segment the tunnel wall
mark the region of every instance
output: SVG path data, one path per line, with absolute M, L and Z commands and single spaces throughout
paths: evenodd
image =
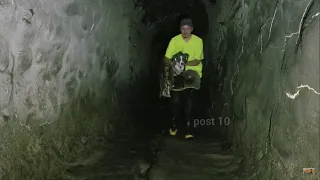
M 300 179 L 307 178 L 302 173 L 302 168 L 320 168 L 318 163 L 319 159 L 319 59 L 319 1 L 308 0 L 298 1 L 239 1 L 219 1 L 214 5 L 206 1 L 210 22 L 211 41 L 209 51 L 213 58 L 211 64 L 215 67 L 213 71 L 220 75 L 215 78 L 222 84 L 223 101 L 232 105 L 232 112 L 235 118 L 232 124 L 228 128 L 229 140 L 235 143 L 235 151 L 244 155 L 243 164 L 243 174 L 252 179 Z
M 0 139 L 0 179 L 45 179 L 62 175 L 64 170 L 76 159 L 91 150 L 97 138 L 111 133 L 116 124 L 130 115 L 123 112 L 137 105 L 126 102 L 128 96 L 137 97 L 136 82 L 144 82 L 148 76 L 147 72 L 148 66 L 147 52 L 148 36 L 146 32 L 147 28 L 139 23 L 141 18 L 140 11 L 135 10 L 133 2 L 124 0 L 118 1 L 100 1 L 90 2 L 83 0 L 78 1 L 70 0 L 57 2 L 52 0 L 42 2 L 33 0 L 23 1 L 14 1 L 0 0 L 0 22 L 4 24 L 0 29 L 0 121 L 1 128 Z M 34 167 L 43 167 L 40 171 Z M 50 160 L 51 165 L 44 164 Z

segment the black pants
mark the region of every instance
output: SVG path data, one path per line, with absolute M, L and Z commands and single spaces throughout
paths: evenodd
M 171 91 L 171 100 L 172 120 L 172 124 L 171 128 L 174 129 L 178 128 L 177 127 L 177 120 L 179 116 L 180 118 L 182 114 L 182 122 L 186 124 L 186 133 L 192 133 L 192 110 L 191 112 L 192 106 L 192 96 L 195 89 L 186 89 L 182 91 Z

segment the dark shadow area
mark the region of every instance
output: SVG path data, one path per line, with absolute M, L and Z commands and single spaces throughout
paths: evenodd
M 179 1 L 167 5 L 165 0 L 162 4 L 161 12 L 159 9 L 155 10 L 157 3 L 150 3 L 153 1 L 142 1 L 145 3 L 146 13 L 144 23 L 155 23 L 160 22 L 157 26 L 157 31 L 152 40 L 152 45 L 151 43 L 153 57 L 149 59 L 154 62 L 150 69 L 149 73 L 151 78 L 149 85 L 150 92 L 152 92 L 150 104 L 155 105 L 159 108 L 159 121 L 146 122 L 147 127 L 155 126 L 161 128 L 168 135 L 168 124 L 170 121 L 171 116 L 170 109 L 170 99 L 161 97 L 160 99 L 156 99 L 159 97 L 160 86 L 159 85 L 160 73 L 163 69 L 163 60 L 166 49 L 171 38 L 181 33 L 180 32 L 179 24 L 182 18 L 190 18 L 193 20 L 195 27 L 193 33 L 194 34 L 202 38 L 206 45 L 206 38 L 208 31 L 208 16 L 204 4 L 198 1 L 191 1 L 193 0 L 185 2 Z M 212 117 L 206 117 L 207 115 L 206 111 L 212 103 L 213 98 L 209 98 L 213 83 L 212 82 L 211 74 L 204 74 L 207 72 L 205 68 L 213 68 L 207 66 L 213 63 L 207 63 L 214 58 L 206 55 L 203 64 L 203 75 L 201 85 L 201 89 L 195 92 L 193 99 L 193 105 L 192 110 L 194 119 L 209 118 L 214 118 Z M 195 132 L 198 137 L 210 137 L 214 136 L 219 139 L 224 139 L 218 132 L 217 127 L 204 127 L 195 128 Z M 165 9 L 175 7 L 177 7 L 168 12 L 164 11 Z M 155 17 L 162 17 L 167 19 L 165 20 L 159 19 L 155 19 Z M 219 99 L 214 99 L 214 101 L 219 101 Z

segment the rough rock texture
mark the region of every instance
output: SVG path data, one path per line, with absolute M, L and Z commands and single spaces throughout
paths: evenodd
M 180 13 L 187 13 L 189 8 L 180 8 L 183 4 L 196 11 L 196 3 L 191 1 L 178 3 L 167 12 L 161 11 L 166 6 L 173 6 L 172 1 L 158 5 L 158 0 L 144 5 L 147 13 L 142 20 L 151 26 L 147 28 L 141 21 L 143 10 L 129 0 L 102 0 L 98 1 L 74 0 L 55 1 L 17 0 L 0 0 L 0 21 L 2 25 L 0 29 L 0 127 L 0 177 L 5 174 L 5 179 L 43 179 L 61 174 L 65 170 L 64 166 L 83 155 L 83 149 L 94 149 L 82 144 L 90 144 L 93 136 L 109 121 L 121 122 L 120 119 L 151 119 L 144 113 L 148 87 L 149 67 L 155 59 L 149 59 L 151 37 L 160 25 L 172 26 L 161 29 L 168 34 Z M 218 96 L 226 116 L 231 107 L 234 121 L 226 128 L 229 140 L 235 144 L 235 151 L 244 156 L 243 174 L 254 179 L 301 179 L 302 167 L 316 167 L 319 159 L 319 22 L 319 1 L 312 0 L 292 1 L 219 1 L 203 0 L 207 10 L 209 22 L 209 34 L 205 39 L 206 59 L 204 72 L 205 86 L 203 92 L 213 91 L 209 94 L 203 93 L 206 99 L 213 102 Z M 58 120 L 63 111 L 69 113 L 65 105 L 85 104 L 84 109 L 74 109 L 80 117 L 85 116 L 85 121 L 81 121 L 70 116 L 56 124 L 52 123 L 47 129 L 31 129 L 36 125 Z M 107 104 L 118 109 L 116 118 L 94 114 L 84 115 L 101 107 L 100 111 L 105 111 L 100 104 Z M 208 102 L 204 117 L 211 116 L 215 109 Z M 202 15 L 197 16 L 198 20 L 204 20 L 204 11 L 197 0 Z M 10 122 L 19 122 L 21 126 L 10 126 Z M 122 130 L 130 131 L 123 125 Z M 32 167 L 42 167 L 41 171 Z M 205 25 L 198 24 L 205 30 Z M 69 125 L 61 123 L 70 121 Z M 176 15 L 173 10 L 180 11 Z
M 320 15 L 319 8 L 319 1 L 310 0 L 298 1 L 258 1 L 218 1 L 216 5 L 210 7 L 207 1 L 207 10 L 209 14 L 210 24 L 211 53 L 213 54 L 217 69 L 213 72 L 220 72 L 220 80 L 223 84 L 222 92 L 227 97 L 232 97 L 231 99 L 225 98 L 226 102 L 233 105 L 235 120 L 230 128 L 229 139 L 235 143 L 239 153 L 244 155 L 247 161 L 244 166 L 244 173 L 251 174 L 253 179 L 298 179 L 307 178 L 302 173 L 302 168 L 307 167 L 318 168 L 319 154 L 319 114 L 320 110 L 319 101 L 319 19 Z
M 108 127 L 107 133 L 112 134 L 113 122 L 121 122 L 124 118 L 131 115 L 129 110 L 143 106 L 131 103 L 139 97 L 136 85 L 143 89 L 143 84 L 147 79 L 149 62 L 147 58 L 149 36 L 146 32 L 146 27 L 140 22 L 141 17 L 139 9 L 135 9 L 133 1 L 123 0 L 117 1 L 105 0 L 91 2 L 84 0 L 43 1 L 33 0 L 0 0 L 0 21 L 2 25 L 0 29 L 0 128 L 0 176 L 5 175 L 4 179 L 42 179 L 59 174 L 66 164 L 82 155 L 83 149 L 93 150 L 88 144 L 91 144 L 96 135 Z M 120 112 L 122 116 L 115 117 L 106 109 L 106 104 L 116 113 Z M 40 173 L 32 174 L 37 171 L 32 167 L 43 167 Z M 52 165 L 43 165 L 50 160 Z M 16 172 L 23 165 L 23 170 Z
M 91 3 L 84 1 L 63 1 L 59 2 L 51 1 L 40 2 L 31 1 L 5 1 L 0 5 L 1 19 L 4 24 L 0 31 L 1 45 L 0 78 L 1 86 L 0 109 L 9 111 L 24 123 L 27 119 L 39 118 L 48 121 L 56 120 L 60 113 L 61 104 L 69 103 L 74 99 L 78 99 L 90 93 L 91 98 L 95 97 L 97 103 L 107 95 L 105 87 L 110 83 L 116 82 L 115 87 L 127 85 L 139 78 L 146 75 L 143 71 L 147 65 L 145 55 L 135 50 L 138 48 L 145 49 L 146 40 L 148 36 L 141 36 L 144 31 L 143 27 L 138 25 L 139 15 L 134 10 L 133 4 L 126 1 L 115 3 L 111 1 L 98 1 Z M 130 68 L 135 70 L 130 72 Z

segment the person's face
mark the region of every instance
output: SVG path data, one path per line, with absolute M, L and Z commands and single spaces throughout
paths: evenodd
M 183 26 L 181 26 L 180 30 L 183 37 L 186 38 L 190 37 L 191 33 L 192 33 L 193 29 L 191 26 L 185 25 Z

